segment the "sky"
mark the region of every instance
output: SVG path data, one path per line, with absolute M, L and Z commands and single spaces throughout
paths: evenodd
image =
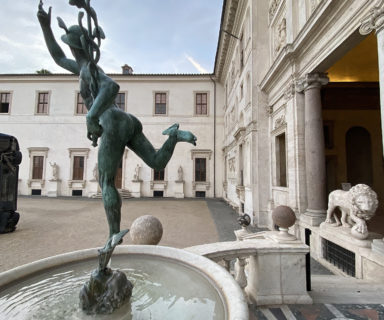
M 222 5 L 222 0 L 91 0 L 91 6 L 96 10 L 99 24 L 103 29 L 106 36 L 101 45 L 101 57 L 99 64 L 106 73 L 121 73 L 121 66 L 128 63 L 136 73 L 213 73 L 220 24 Z M 66 71 L 55 64 L 46 47 L 41 29 L 36 16 L 39 0 L 0 0 L 0 73 L 33 73 L 43 68 L 55 73 L 65 73 Z M 65 31 L 58 27 L 56 16 L 61 17 L 68 27 L 77 23 L 78 8 L 69 5 L 67 0 L 43 0 L 45 11 L 52 5 L 52 17 L 51 26 L 57 41 L 64 51 L 67 57 L 71 57 L 70 52 L 60 38 Z

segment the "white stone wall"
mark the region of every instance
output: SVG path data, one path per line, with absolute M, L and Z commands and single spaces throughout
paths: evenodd
M 93 176 L 93 171 L 97 158 L 97 148 L 93 148 L 86 135 L 85 115 L 75 115 L 76 99 L 79 86 L 76 77 L 68 75 L 40 76 L 35 75 L 5 76 L 0 76 L 0 92 L 12 92 L 12 100 L 9 114 L 0 114 L 0 131 L 17 137 L 23 154 L 23 161 L 20 166 L 19 180 L 19 192 L 23 195 L 30 195 L 33 188 L 42 190 L 42 195 L 47 195 L 52 177 L 52 171 L 48 162 L 56 162 L 59 168 L 58 195 L 69 196 L 73 193 L 68 183 L 71 179 L 70 148 L 81 149 L 82 154 L 87 154 L 85 165 L 84 184 L 74 183 L 72 189 L 83 189 L 83 196 L 89 196 L 97 192 L 97 184 Z M 160 133 L 175 122 L 180 123 L 180 129 L 193 131 L 198 139 L 196 147 L 186 143 L 180 143 L 176 146 L 174 155 L 165 169 L 166 186 L 164 190 L 164 197 L 174 197 L 178 166 L 182 165 L 184 174 L 184 196 L 194 198 L 192 150 L 208 150 L 213 154 L 207 163 L 209 175 L 207 179 L 209 186 L 206 190 L 206 197 L 213 197 L 215 188 L 215 196 L 222 196 L 222 158 L 221 145 L 223 128 L 222 113 L 222 88 L 220 84 L 216 85 L 216 112 L 214 109 L 214 85 L 209 76 L 129 76 L 116 75 L 112 77 L 120 84 L 120 92 L 126 92 L 126 110 L 139 118 L 143 125 L 144 133 L 156 148 L 160 148 L 166 137 Z M 130 191 L 136 163 L 141 165 L 140 176 L 142 183 L 142 196 L 152 197 L 151 182 L 153 178 L 152 170 L 128 148 L 123 160 L 123 189 Z M 32 155 L 41 148 L 47 148 L 43 176 L 44 182 L 28 182 L 31 178 L 31 161 L 28 148 L 31 148 Z M 166 116 L 154 115 L 154 91 L 168 92 L 169 109 Z M 208 116 L 198 116 L 194 115 L 194 96 L 196 91 L 208 93 Z M 35 115 L 37 91 L 50 91 L 49 115 Z M 215 111 L 216 115 L 216 152 L 214 152 L 214 115 Z M 214 170 L 214 156 L 216 164 L 216 170 Z M 214 173 L 217 179 L 214 183 Z

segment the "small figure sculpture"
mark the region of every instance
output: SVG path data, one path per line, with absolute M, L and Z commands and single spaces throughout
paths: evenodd
M 372 218 L 374 215 L 378 206 L 378 201 L 377 194 L 367 185 L 363 184 L 359 184 L 352 187 L 349 191 L 337 190 L 334 191 L 329 194 L 328 210 L 327 211 L 326 223 L 332 223 L 332 217 L 336 221 L 335 226 L 341 226 L 352 228 L 351 232 L 353 236 L 362 239 L 368 237 L 368 233 L 366 221 Z M 333 213 L 337 206 L 341 211 L 341 220 Z
M 133 176 L 133 181 L 139 181 L 140 175 L 140 167 L 138 163 L 136 167 L 135 166 L 134 178 Z
M 58 180 L 58 164 L 57 166 L 56 162 L 51 163 L 50 161 L 49 163 L 52 169 L 52 180 Z
M 183 181 L 183 170 L 182 166 L 179 166 L 178 171 L 178 180 L 176 181 L 181 181 L 179 182 Z
M 96 162 L 94 167 L 93 169 L 93 173 L 92 171 L 93 175 L 93 179 L 96 181 L 100 180 L 99 179 L 98 168 L 98 163 Z
M 107 217 L 109 228 L 109 237 L 103 249 L 99 250 L 99 268 L 91 277 L 81 295 L 82 308 L 88 313 L 104 313 L 104 306 L 96 306 L 92 303 L 110 303 L 110 299 L 104 299 L 104 294 L 113 297 L 120 296 L 119 287 L 114 286 L 112 290 L 107 284 L 115 278 L 114 273 L 107 266 L 115 246 L 122 241 L 123 236 L 130 230 L 120 231 L 121 209 L 121 199 L 114 183 L 117 169 L 121 161 L 125 147 L 130 148 L 152 168 L 160 170 L 166 166 L 171 157 L 177 143 L 183 141 L 196 145 L 196 138 L 190 131 L 180 131 L 177 123 L 162 132 L 169 137 L 157 152 L 142 132 L 142 123 L 134 116 L 125 112 L 115 105 L 115 101 L 120 89 L 119 85 L 109 77 L 103 71 L 97 64 L 100 58 L 100 51 L 101 39 L 105 38 L 104 32 L 98 24 L 96 12 L 90 5 L 90 0 L 69 0 L 69 4 L 85 10 L 79 12 L 78 17 L 78 25 L 67 27 L 63 20 L 58 17 L 58 25 L 66 32 L 61 38 L 69 47 L 75 60 L 67 58 L 55 38 L 51 28 L 51 6 L 47 13 L 43 8 L 42 0 L 40 0 L 37 15 L 44 36 L 45 42 L 52 57 L 59 66 L 79 76 L 80 82 L 80 94 L 88 111 L 86 118 L 87 128 L 87 136 L 95 148 L 100 137 L 100 143 L 98 157 L 99 184 L 102 191 L 103 202 Z M 83 25 L 84 11 L 87 15 L 87 29 Z M 121 281 L 126 276 L 122 273 L 115 276 Z M 122 299 L 129 299 L 130 293 L 128 289 Z M 99 279 L 104 279 L 101 285 L 97 283 Z M 109 288 L 107 292 L 102 291 L 101 288 Z M 119 303 L 112 303 L 118 307 Z M 109 308 L 107 312 L 111 312 Z

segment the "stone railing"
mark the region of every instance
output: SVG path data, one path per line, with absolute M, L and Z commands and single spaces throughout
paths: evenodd
M 308 294 L 306 290 L 305 267 L 305 256 L 309 251 L 309 247 L 297 240 L 293 241 L 279 242 L 273 239 L 274 231 L 269 231 L 253 234 L 243 237 L 242 241 L 222 242 L 202 245 L 186 248 L 185 250 L 204 256 L 223 266 L 229 272 L 233 275 L 236 280 L 247 296 L 250 303 L 255 303 L 258 305 L 304 303 L 312 303 L 312 299 Z

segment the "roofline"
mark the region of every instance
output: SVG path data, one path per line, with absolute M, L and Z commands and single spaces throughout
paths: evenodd
M 126 78 L 133 77 L 176 77 L 210 77 L 214 76 L 214 73 L 195 73 L 165 74 L 167 73 L 161 74 L 159 73 L 157 74 L 144 73 L 140 74 L 133 73 L 135 74 L 110 73 L 107 73 L 108 76 L 115 77 L 117 76 L 122 77 L 128 77 Z M 1 74 L 0 72 L 0 77 L 15 77 L 19 76 L 40 77 L 47 77 L 64 76 L 69 77 L 76 76 L 75 74 L 67 73 L 52 73 L 48 74 L 26 73 L 9 73 Z
M 221 19 L 220 24 L 218 41 L 217 45 L 216 54 L 215 58 L 213 76 L 214 74 L 217 78 L 219 76 L 216 74 L 217 70 L 217 64 L 219 53 L 219 49 L 222 36 L 222 30 L 224 21 L 225 11 L 227 0 L 223 0 L 222 11 Z

